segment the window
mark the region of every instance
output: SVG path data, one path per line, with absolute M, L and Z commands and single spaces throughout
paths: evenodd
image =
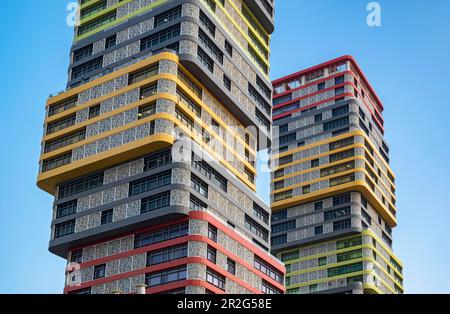
M 196 196 L 191 195 L 190 198 L 190 209 L 196 211 L 203 211 L 207 209 L 207 205 L 195 197 Z
M 357 249 L 359 250 L 348 251 L 350 252 L 341 253 L 337 254 L 337 261 L 338 263 L 347 261 L 355 259 L 362 258 L 362 249 Z
M 309 194 L 311 191 L 311 186 L 309 185 L 305 185 L 307 186 L 303 186 L 302 188 L 302 192 L 303 196 L 305 194 Z
M 105 49 L 108 49 L 116 45 L 117 41 L 117 35 L 112 35 L 114 36 L 111 36 L 107 38 L 106 37 Z
M 46 160 L 43 161 L 42 168 L 42 172 L 46 172 L 68 164 L 71 163 L 72 157 L 72 152 L 69 152 L 69 153 L 62 155 Z
M 198 46 L 197 56 L 200 62 L 211 72 L 215 71 L 214 70 L 214 61 L 208 56 L 204 50 L 199 47 Z
M 329 162 L 331 163 L 339 161 L 343 159 L 354 157 L 354 149 L 350 149 L 345 151 L 329 155 Z
M 110 13 L 83 25 L 79 27 L 78 26 L 77 35 L 80 36 L 86 34 L 92 31 L 116 20 L 116 11 L 114 11 Z
M 106 264 L 100 264 L 102 265 L 97 265 L 94 267 L 94 271 L 93 278 L 95 280 L 100 278 L 104 278 L 106 275 Z
M 348 229 L 351 227 L 351 219 L 345 219 L 347 220 L 338 221 L 333 223 L 333 231 L 336 231 Z
M 225 50 L 227 54 L 231 57 L 233 56 L 233 47 L 226 39 L 225 42 Z
M 232 274 L 235 275 L 236 273 L 236 262 L 232 260 L 229 258 L 227 258 L 227 271 Z
M 70 116 L 61 120 L 54 122 L 48 124 L 46 135 L 51 134 L 67 128 L 74 125 L 76 121 L 76 114 L 74 114 Z
M 315 159 L 311 161 L 311 168 L 319 167 L 320 165 L 320 161 L 319 159 Z
M 348 206 L 343 208 L 327 211 L 324 214 L 324 220 L 327 221 L 342 217 L 348 216 L 351 215 L 351 208 L 352 207 Z
M 218 47 L 208 36 L 200 27 L 198 34 L 198 37 L 200 41 L 207 50 L 214 56 L 216 60 L 220 62 L 220 64 L 223 64 L 223 54 L 222 50 L 218 48 Z
M 76 213 L 77 209 L 77 200 L 75 200 L 61 204 L 57 206 L 56 219 L 57 219 L 71 215 Z
M 349 162 L 331 167 L 327 168 L 321 169 L 320 174 L 321 177 L 325 177 L 342 172 L 344 172 L 355 168 L 355 161 L 350 161 L 352 162 Z
M 297 249 L 297 251 L 289 252 L 290 253 L 285 253 L 281 255 L 281 261 L 284 262 L 294 260 L 300 258 L 300 253 Z
M 329 182 L 330 187 L 332 187 L 348 183 L 354 181 L 355 181 L 355 174 L 351 174 L 351 175 L 344 176 L 330 179 Z
M 345 126 L 349 124 L 349 117 L 346 117 L 324 123 L 323 126 L 324 131 L 330 131 L 328 130 L 339 128 Z
M 224 73 L 223 78 L 223 83 L 226 88 L 230 91 L 231 91 L 231 81 Z
M 318 91 L 320 91 L 324 90 L 326 86 L 325 83 L 326 82 L 322 82 L 318 84 Z
M 162 193 L 157 195 L 142 199 L 141 206 L 141 214 L 142 214 L 159 209 L 170 206 L 170 191 L 168 192 Z
M 262 93 L 269 99 L 271 99 L 272 93 L 271 94 L 271 89 L 267 87 L 267 86 L 262 79 L 258 76 L 257 75 L 256 80 L 257 86 Z
M 181 17 L 181 6 L 179 6 L 175 8 L 158 15 L 155 18 L 154 26 L 155 28 L 162 25 Z
M 169 171 L 134 181 L 130 183 L 129 188 L 129 196 L 132 196 L 140 194 L 171 184 L 171 169 Z
M 141 100 L 149 97 L 155 96 L 157 93 L 157 84 L 155 83 L 149 85 L 141 87 L 140 90 L 140 98 Z
M 316 284 L 312 284 L 314 285 L 310 285 L 309 288 L 309 292 L 312 293 L 318 292 L 318 285 Z
M 192 174 L 191 175 L 191 188 L 198 192 L 199 193 L 206 198 L 208 198 L 208 185 L 201 180 L 196 176 Z
M 323 208 L 323 201 L 318 201 L 320 202 L 316 202 L 314 205 L 314 208 L 316 211 L 324 209 Z
M 319 115 L 315 115 L 315 123 L 318 123 L 322 121 L 322 114 L 317 114 Z
M 75 229 L 75 219 L 64 223 L 56 224 L 55 227 L 55 234 L 54 238 L 57 238 L 72 234 L 74 233 Z
M 268 236 L 269 232 L 263 227 L 254 220 L 247 215 L 245 215 L 245 227 L 249 230 L 254 234 L 266 241 L 268 241 Z
M 188 248 L 187 244 L 171 247 L 160 250 L 147 253 L 147 262 L 146 266 L 152 266 L 187 257 L 188 252 Z
M 288 164 L 293 162 L 293 155 L 290 155 L 283 157 L 279 159 L 279 164 L 280 166 Z
M 296 221 L 294 220 L 275 225 L 272 225 L 272 233 L 276 233 L 285 232 L 296 228 Z
M 56 139 L 51 141 L 46 142 L 45 145 L 44 152 L 46 153 L 54 151 L 73 144 L 81 141 L 85 139 L 86 131 L 85 127 L 84 129 Z
M 217 250 L 211 246 L 208 245 L 207 250 L 207 259 L 211 262 L 215 264 L 217 260 Z
M 269 222 L 269 213 L 267 212 L 260 206 L 254 202 L 253 205 L 253 213 L 255 217 L 261 220 L 265 223 L 268 224 Z
M 271 114 L 271 107 L 269 103 L 263 98 L 253 85 L 249 83 L 248 86 L 248 91 L 251 98 L 257 103 L 258 107 L 262 109 L 269 115 Z M 265 84 L 262 82 L 260 82 L 260 84 Z M 270 96 L 270 91 L 268 91 L 269 92 L 269 96 Z M 266 91 L 264 91 L 264 92 L 268 92 Z M 266 97 L 269 98 L 271 98 L 270 97 Z
M 336 246 L 337 250 L 339 250 L 351 247 L 358 246 L 362 244 L 362 237 L 358 237 L 354 238 L 345 240 L 341 240 L 336 242 Z
M 271 239 L 271 244 L 274 245 L 280 245 L 286 243 L 287 243 L 287 234 L 284 234 L 284 235 L 273 237 Z
M 79 295 L 86 295 L 91 294 L 91 287 L 88 288 L 82 289 L 81 289 L 69 292 L 68 293 L 68 294 Z
M 69 98 L 52 105 L 49 108 L 48 116 L 50 117 L 70 109 L 78 105 L 78 95 L 74 96 Z
M 180 24 L 173 26 L 157 33 L 146 37 L 141 40 L 140 52 L 146 50 L 163 43 L 167 41 L 180 35 L 180 31 L 181 29 Z
M 349 146 L 354 144 L 354 138 L 352 137 L 330 143 L 329 146 L 329 150 L 331 151 L 339 149 L 344 147 Z
M 89 119 L 95 118 L 96 117 L 100 115 L 101 107 L 101 105 L 99 104 L 97 105 L 95 105 L 89 108 Z
M 327 257 L 322 257 L 318 259 L 318 265 L 321 266 L 327 265 Z
M 287 144 L 296 140 L 297 138 L 297 134 L 295 133 L 290 133 L 292 134 L 285 135 L 280 137 L 279 140 L 279 145 L 282 145 Z
M 158 74 L 159 70 L 159 63 L 156 63 L 138 71 L 130 73 L 129 76 L 128 81 L 128 85 L 132 85 L 136 83 L 140 82 L 154 76 Z
M 282 294 L 282 291 L 281 291 L 272 285 L 267 282 L 268 281 L 263 280 L 262 283 L 261 288 L 261 292 L 264 294 Z
M 79 49 L 74 52 L 73 62 L 77 62 L 82 60 L 92 55 L 93 51 L 93 44 L 91 44 L 87 46 Z
M 135 235 L 135 239 L 134 246 L 135 249 L 154 244 L 173 239 L 182 237 L 188 235 L 189 226 L 187 222 L 182 224 L 168 227 L 154 231 L 152 231 Z
M 343 85 L 342 87 L 336 88 L 334 91 L 334 93 L 336 96 L 341 95 L 345 93 L 345 88 Z
M 190 90 L 200 99 L 202 99 L 202 89 L 199 87 L 193 82 L 189 78 L 185 73 L 180 70 L 178 70 L 177 75 L 178 79 Z
M 200 11 L 200 21 L 201 23 L 210 34 L 214 37 L 215 37 L 215 26 L 213 22 L 209 19 L 203 11 Z
M 184 280 L 186 279 L 187 269 L 187 265 L 182 266 L 157 272 L 146 274 L 145 278 L 146 286 L 153 287 L 166 284 L 173 282 Z
M 342 76 L 336 77 L 335 80 L 335 85 L 343 84 L 345 81 L 345 77 L 343 74 Z
M 225 277 L 209 268 L 207 268 L 206 277 L 206 281 L 211 284 L 224 291 L 225 291 L 225 284 L 226 280 Z
M 336 267 L 328 269 L 328 277 L 333 277 L 342 275 L 355 272 L 362 271 L 363 269 L 363 264 L 361 261 L 360 263 L 356 263 L 343 266 Z
M 170 164 L 172 162 L 171 151 L 167 151 L 160 153 L 149 156 L 144 158 L 144 172 L 146 172 L 159 167 Z
M 58 198 L 60 199 L 68 197 L 88 190 L 96 188 L 103 185 L 103 173 L 104 172 L 85 177 L 81 179 L 76 180 L 69 183 L 63 184 L 59 186 L 59 193 Z
M 259 257 L 255 256 L 254 265 L 254 267 L 274 280 L 282 284 L 283 282 L 283 274 L 272 266 L 267 263 L 261 259 Z
M 292 198 L 292 190 L 289 190 L 284 192 L 278 193 L 277 192 L 274 196 L 274 201 L 277 202 L 282 201 L 287 199 Z
M 216 227 L 210 224 L 208 224 L 208 238 L 214 241 L 215 242 L 217 242 L 217 233 L 218 231 Z
M 319 227 L 315 227 L 314 231 L 315 235 L 322 235 L 323 233 L 323 226 L 317 226 Z
M 338 206 L 343 205 L 349 203 L 350 203 L 351 199 L 350 194 L 344 194 L 342 195 L 338 195 L 340 196 L 333 197 L 333 206 Z
M 69 260 L 73 263 L 82 263 L 82 259 L 83 251 L 84 250 L 80 249 L 71 252 L 71 260 Z
M 282 210 L 284 211 L 277 212 L 272 214 L 272 221 L 277 221 L 282 220 L 287 218 L 287 210 Z
M 102 68 L 103 61 L 103 57 L 102 56 L 94 59 L 78 66 L 73 68 L 72 71 L 72 79 L 76 79 L 80 77 L 84 76 L 94 71 Z
M 109 210 L 103 211 L 101 215 L 101 225 L 106 225 L 104 224 L 112 223 L 113 221 L 113 209 L 111 209 Z
M 347 105 L 343 106 L 336 108 L 332 110 L 332 117 L 336 117 L 344 115 L 349 113 L 349 107 L 350 106 Z

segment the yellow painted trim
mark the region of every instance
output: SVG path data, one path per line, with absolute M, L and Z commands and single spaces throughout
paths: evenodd
M 385 198 L 396 211 L 396 206 L 392 202 L 392 198 L 396 200 L 396 196 L 392 192 L 386 185 L 382 179 L 367 161 L 366 157 L 359 155 L 352 157 L 335 162 L 318 166 L 320 167 L 311 168 L 297 172 L 272 180 L 272 184 L 290 178 L 305 174 L 314 172 L 318 170 L 324 169 L 349 162 L 355 160 L 361 160 L 365 161 L 365 166 L 369 165 L 369 167 L 381 183 L 386 189 L 388 191 L 389 195 L 388 195 L 379 187 L 379 183 L 376 183 L 365 168 L 357 168 L 365 170 L 364 172 L 377 189 Z M 345 172 L 340 172 L 333 175 L 325 177 L 321 177 L 313 180 L 300 183 L 282 188 L 282 189 L 273 190 L 270 195 L 273 195 L 287 191 L 307 185 L 336 177 L 343 176 L 347 173 Z M 303 159 L 302 162 L 306 161 L 306 160 L 319 158 L 324 156 L 324 154 L 314 155 L 315 156 Z M 348 147 L 351 148 L 361 147 L 361 144 L 356 144 Z M 332 152 L 340 152 L 340 149 Z M 325 156 L 329 154 L 325 154 Z M 344 151 L 347 149 L 342 150 Z
M 272 211 L 277 212 L 287 208 L 296 206 L 307 202 L 311 202 L 315 200 L 322 199 L 346 192 L 358 191 L 364 195 L 375 209 L 383 218 L 389 226 L 394 227 L 397 225 L 397 218 L 379 201 L 377 197 L 365 181 L 357 180 L 348 183 L 325 189 L 294 197 L 284 200 L 272 203 Z
M 365 139 L 371 144 L 371 140 L 363 131 L 357 130 L 356 131 L 333 137 L 322 140 L 297 148 L 278 154 L 273 154 L 270 156 L 270 160 L 273 161 L 277 159 L 291 155 L 309 149 L 334 142 L 344 139 L 356 136 L 361 136 Z M 395 176 L 390 166 L 383 158 L 379 152 L 372 148 L 384 165 L 393 176 L 395 179 Z M 395 184 L 390 180 L 388 176 L 386 176 L 392 185 L 395 187 Z M 365 148 L 365 144 L 355 143 L 360 146 Z M 336 149 L 335 151 L 331 151 L 332 153 L 341 151 Z M 374 161 L 378 166 L 379 164 L 375 159 Z M 286 167 L 284 166 L 277 168 L 280 169 Z M 349 148 L 353 146 L 348 146 L 345 148 Z M 306 159 L 301 160 L 308 160 L 308 158 L 304 158 Z M 314 159 L 313 157 L 309 159 Z
M 52 170 L 38 174 L 37 186 L 51 194 L 55 193 L 57 184 L 98 170 L 113 166 L 124 161 L 124 158 L 130 159 L 139 157 L 150 151 L 162 149 L 173 145 L 174 138 L 167 134 L 156 134 L 106 151 Z

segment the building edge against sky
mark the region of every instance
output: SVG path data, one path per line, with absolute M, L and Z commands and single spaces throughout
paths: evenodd
M 348 55 L 277 80 L 273 82 L 274 92 L 273 108 L 274 138 L 271 153 L 271 164 L 273 171 L 271 175 L 272 233 L 272 250 L 286 265 L 286 279 L 287 293 L 293 294 L 316 293 L 377 293 L 400 294 L 404 292 L 403 285 L 402 264 L 392 251 L 392 230 L 397 224 L 396 214 L 395 177 L 389 166 L 389 149 L 384 137 L 383 105 L 354 59 Z
M 38 186 L 55 197 L 51 227 L 50 252 L 68 260 L 64 293 L 133 293 L 145 284 L 147 293 L 284 293 L 284 265 L 270 254 L 270 209 L 255 194 L 256 153 L 270 143 L 272 89 L 269 79 L 270 35 L 273 31 L 273 1 L 224 0 L 81 0 L 81 25 L 76 27 L 70 62 L 67 90 L 50 98 L 47 103 Z M 176 159 L 178 155 L 189 158 Z

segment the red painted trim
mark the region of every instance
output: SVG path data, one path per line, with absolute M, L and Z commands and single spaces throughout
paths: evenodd
M 260 253 L 261 249 L 254 244 L 250 242 L 246 239 L 244 239 L 237 234 L 232 228 L 223 224 L 213 216 L 205 212 L 195 211 L 190 211 L 190 218 L 204 220 L 212 224 L 216 227 L 220 229 L 233 239 L 251 251 L 260 258 L 276 268 L 278 270 L 283 273 L 287 272 L 286 271 L 284 265 L 278 262 L 274 263 L 274 258 L 270 257 L 270 256 L 263 253 Z
M 293 89 L 288 90 L 282 93 L 274 95 L 274 99 L 276 99 L 282 97 L 286 95 L 300 90 L 305 89 L 312 86 L 317 85 L 331 79 L 347 74 L 353 75 L 356 78 L 352 71 L 343 71 L 345 72 L 340 72 L 318 80 L 312 82 Z M 280 104 L 276 106 L 273 107 L 275 108 L 284 104 Z M 324 90 L 320 91 L 318 92 L 324 92 L 322 91 Z
M 74 291 L 90 287 L 97 285 L 104 284 L 115 281 L 148 273 L 151 273 L 173 268 L 184 265 L 191 264 L 201 264 L 205 265 L 223 276 L 229 278 L 250 291 L 256 294 L 260 294 L 262 292 L 260 290 L 253 287 L 239 278 L 228 273 L 224 270 L 219 267 L 208 260 L 204 258 L 200 257 L 188 257 L 181 259 L 177 260 L 158 265 L 151 266 L 144 268 L 132 271 L 98 279 L 84 283 L 79 286 L 73 287 L 67 287 L 64 289 L 64 293 L 68 293 Z M 160 287 L 168 290 L 165 284 Z
M 355 95 L 351 93 L 345 93 L 340 95 L 330 98 L 302 107 L 298 109 L 292 110 L 279 115 L 273 116 L 273 121 L 277 120 L 290 115 L 297 112 L 307 110 L 311 108 L 316 107 L 324 103 L 344 97 L 354 97 Z M 339 84 L 320 91 L 296 98 L 290 101 L 274 106 L 274 110 L 280 108 L 287 106 L 316 95 L 338 88 L 345 86 L 350 86 L 357 90 L 356 85 L 352 82 L 344 82 L 346 83 Z M 380 129 L 381 133 L 384 133 L 384 129 L 383 122 L 380 122 L 377 116 L 374 112 L 374 110 L 377 110 L 375 106 L 373 111 L 372 109 L 364 99 L 357 98 L 362 101 L 371 114 L 375 121 L 378 125 Z
M 222 290 L 216 287 L 205 281 L 188 279 L 189 280 L 187 280 L 171 283 L 157 287 L 147 288 L 145 293 L 150 294 L 163 293 L 172 290 L 188 286 L 193 286 L 202 287 L 207 289 L 215 293 L 216 294 L 222 294 L 226 293 Z
M 190 235 L 183 237 L 163 242 L 137 249 L 113 255 L 80 264 L 81 269 L 92 266 L 104 264 L 111 261 L 152 251 L 156 251 L 164 248 L 178 245 L 190 242 L 200 242 L 208 244 L 228 257 L 229 257 L 246 268 L 250 271 L 260 276 L 271 284 L 282 290 L 284 289 L 284 286 L 258 270 L 252 265 L 248 264 L 247 262 L 210 239 L 201 235 Z M 172 266 L 166 266 L 175 261 L 153 266 L 152 267 L 159 266 L 165 268 Z M 240 279 L 228 273 L 227 274 L 233 281 L 237 281 Z M 100 278 L 102 279 L 111 278 L 111 277 Z M 157 271 L 156 269 L 151 271 Z
M 124 238 L 133 235 L 140 234 L 138 233 L 150 232 L 156 230 L 163 229 L 170 226 L 180 224 L 189 221 L 189 217 L 186 217 L 181 219 L 150 227 L 143 228 L 135 230 L 134 231 L 122 234 L 120 236 L 108 237 L 98 241 L 92 242 L 86 245 L 73 248 L 69 250 L 72 252 L 76 250 L 82 249 L 94 246 L 100 244 L 115 240 Z
M 377 102 L 380 107 L 380 111 L 384 111 L 384 107 L 381 101 L 359 65 L 353 56 L 347 55 L 340 57 L 326 62 L 289 75 L 275 80 L 272 83 L 274 86 L 285 82 L 290 81 L 298 77 L 317 70 L 339 63 L 346 61 L 350 61 L 354 66 L 358 73 L 362 78 Z

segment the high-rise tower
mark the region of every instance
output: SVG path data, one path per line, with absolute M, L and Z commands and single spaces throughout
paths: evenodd
M 271 161 L 274 170 L 272 174 L 272 250 L 286 265 L 286 284 L 288 293 L 403 293 L 402 265 L 392 251 L 392 230 L 397 224 L 396 214 L 395 177 L 389 166 L 389 149 L 384 139 L 383 118 L 383 106 L 370 84 L 353 58 L 345 56 L 274 81 L 273 117 L 275 137 Z
M 55 197 L 51 227 L 50 251 L 69 261 L 65 293 L 133 293 L 144 284 L 148 293 L 283 293 L 284 265 L 269 254 L 270 228 L 270 209 L 255 194 L 255 157 L 258 150 L 267 146 L 271 125 L 271 85 L 269 79 L 269 42 L 273 27 L 273 0 L 80 0 L 80 25 L 75 28 L 75 36 L 70 55 L 69 77 L 66 90 L 49 98 L 46 107 L 38 186 Z

